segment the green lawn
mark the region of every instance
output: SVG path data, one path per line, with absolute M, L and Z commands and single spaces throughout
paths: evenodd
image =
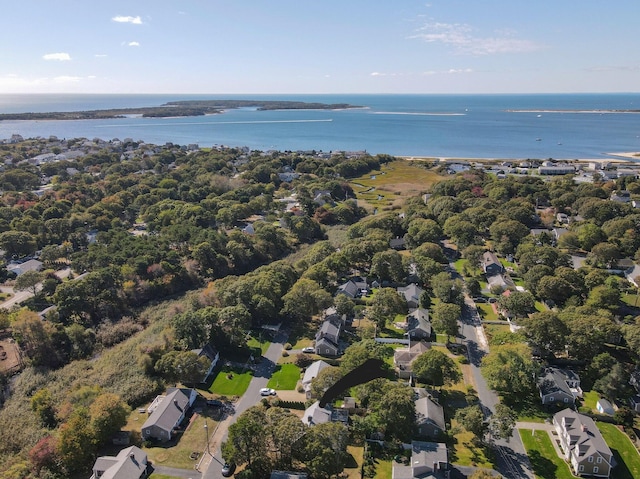
M 452 462 L 458 465 L 465 466 L 470 466 L 486 468 L 493 468 L 494 466 L 489 458 L 487 457 L 485 449 L 474 442 L 474 434 L 458 427 L 462 431 L 455 435 L 454 443 L 452 453 L 453 453 Z M 456 421 L 452 419 L 452 429 L 458 425 Z
M 640 298 L 638 294 L 634 293 L 625 293 L 621 295 L 621 300 L 626 304 L 629 306 L 636 307 L 640 306 Z
M 247 341 L 247 346 L 255 350 L 260 350 L 260 355 L 264 355 L 266 351 L 269 347 L 270 346 L 270 342 L 265 340 L 260 340 L 256 338 L 252 337 Z
M 554 448 L 548 433 L 545 431 L 533 431 L 529 429 L 520 429 L 519 432 L 537 479 L 571 479 L 574 477 L 571 472 L 568 465 L 562 458 L 558 456 Z
M 614 455 L 615 459 L 618 464 L 612 471 L 611 476 L 617 479 L 627 479 L 640 478 L 640 455 L 626 434 L 612 424 L 601 422 L 596 423 L 604 438 Z
M 582 408 L 580 406 L 580 412 L 589 413 L 597 413 L 596 405 L 599 398 L 599 394 L 595 391 L 583 392 Z
M 244 371 L 237 369 L 232 369 L 224 367 L 217 375 L 210 387 L 209 391 L 216 394 L 226 396 L 241 396 L 246 391 L 253 376 L 253 372 L 250 370 Z
M 376 462 L 376 474 L 373 479 L 391 479 L 392 475 L 392 461 L 390 460 L 376 459 L 375 464 Z
M 476 304 L 479 314 L 483 320 L 488 320 L 493 321 L 498 320 L 498 316 L 493 310 L 492 305 L 488 303 L 478 303 Z
M 300 377 L 300 369 L 294 364 L 280 364 L 276 369 L 266 386 L 278 390 L 294 390 Z

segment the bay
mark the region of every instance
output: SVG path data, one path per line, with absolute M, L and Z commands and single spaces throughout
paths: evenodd
M 615 110 L 640 110 L 640 93 L 622 94 L 486 95 L 108 95 L 0 95 L 0 113 L 66 111 L 153 106 L 176 100 L 238 99 L 285 100 L 330 103 L 349 103 L 363 108 L 344 110 L 298 110 L 258 111 L 252 108 L 229 110 L 222 114 L 198 117 L 166 118 L 147 118 L 133 117 L 105 120 L 51 121 L 0 121 L 0 140 L 20 133 L 24 138 L 53 135 L 63 138 L 80 137 L 110 139 L 131 138 L 157 144 L 165 143 L 240 146 L 261 150 L 366 151 L 373 154 L 474 158 L 542 158 L 575 159 L 607 157 L 610 152 L 640 152 L 640 113 L 611 112 Z

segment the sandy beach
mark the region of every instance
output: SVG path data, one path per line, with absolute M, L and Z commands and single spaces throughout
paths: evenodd
M 455 157 L 421 156 L 397 156 L 400 158 L 411 161 L 436 161 L 444 163 L 466 162 L 471 163 L 475 162 L 492 164 L 492 163 L 515 162 L 532 161 L 532 158 L 503 158 Z M 640 160 L 640 152 L 623 152 L 619 153 L 606 153 L 612 157 L 600 158 L 579 158 L 581 159 L 571 158 L 564 159 L 558 158 L 553 158 L 555 162 L 570 163 L 622 163 L 637 164 Z M 536 161 L 546 161 L 547 159 L 540 158 Z

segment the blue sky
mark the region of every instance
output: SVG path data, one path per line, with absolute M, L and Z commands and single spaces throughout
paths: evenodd
M 424 1 L 402 0 L 76 0 L 0 0 L 2 15 L 0 34 L 0 93 L 432 93 L 625 92 L 640 91 L 640 42 L 637 31 L 640 8 L 639 0 L 436 0 Z

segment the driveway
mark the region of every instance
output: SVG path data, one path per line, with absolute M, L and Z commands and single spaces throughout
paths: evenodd
M 480 371 L 481 358 L 489 352 L 489 346 L 474 302 L 469 296 L 465 294 L 465 304 L 463 308 L 460 331 L 467 345 L 470 365 L 475 386 L 481 406 L 486 416 L 492 415 L 499 400 L 497 394 L 487 386 L 486 382 Z M 493 445 L 496 455 L 496 470 L 505 477 L 512 479 L 534 479 L 532 467 L 521 439 L 516 428 L 508 441 L 495 439 Z
M 235 414 L 228 417 L 220 423 L 210 437 L 209 444 L 209 449 L 212 455 L 204 454 L 205 458 L 210 458 L 210 460 L 203 460 L 200 466 L 203 479 L 222 479 L 221 468 L 224 463 L 221 454 L 221 443 L 227 439 L 228 428 L 242 412 L 255 405 L 261 400 L 260 389 L 266 387 L 268 381 L 275 369 L 277 362 L 281 356 L 288 336 L 283 332 L 279 332 L 276 336 L 263 356 L 261 362 L 255 366 L 253 379 L 251 381 L 247 390 L 235 405 Z

